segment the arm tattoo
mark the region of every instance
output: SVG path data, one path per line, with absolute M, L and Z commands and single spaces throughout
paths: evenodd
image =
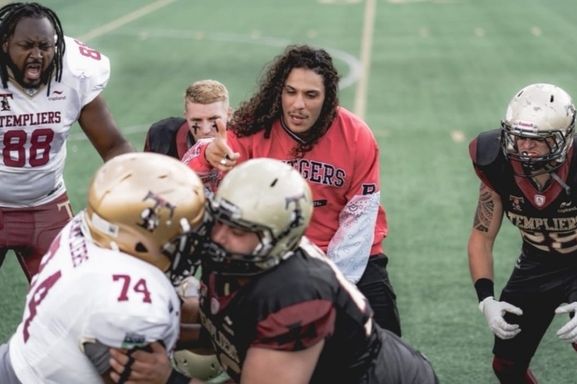
M 491 193 L 483 183 L 481 186 L 481 191 L 476 212 L 473 227 L 478 230 L 484 232 L 488 232 L 490 224 L 493 218 L 494 207 L 494 203 L 491 197 L 492 195 Z

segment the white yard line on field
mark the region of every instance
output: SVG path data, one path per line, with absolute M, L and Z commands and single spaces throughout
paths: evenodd
M 354 113 L 358 115 L 361 119 L 365 119 L 367 92 L 367 86 L 369 78 L 372 47 L 376 9 L 376 0 L 366 0 L 363 22 L 363 30 L 361 38 L 361 46 L 360 59 L 362 67 L 361 75 L 356 90 L 354 108 Z
M 109 23 L 95 29 L 85 34 L 78 37 L 78 40 L 85 42 L 109 32 L 129 23 L 141 17 L 151 13 L 169 4 L 173 3 L 178 0 L 160 0 L 153 3 L 136 10 L 137 11 L 132 12 Z

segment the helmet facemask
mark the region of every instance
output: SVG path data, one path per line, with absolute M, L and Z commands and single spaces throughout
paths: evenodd
M 566 159 L 568 151 L 571 147 L 573 141 L 574 125 L 574 120 L 571 125 L 565 132 L 561 130 L 553 130 L 544 132 L 540 132 L 536 127 L 528 129 L 524 126 L 515 125 L 511 126 L 504 121 L 501 122 L 501 138 L 504 155 L 510 160 L 518 162 L 524 167 L 525 173 L 515 173 L 521 177 L 535 176 L 552 171 L 562 166 Z M 532 156 L 522 152 L 518 149 L 517 142 L 518 138 L 523 138 L 532 139 L 545 142 L 549 150 L 548 153 L 542 156 Z
M 203 223 L 195 228 L 191 228 L 186 220 L 182 218 L 181 225 L 183 228 L 183 233 L 179 235 L 170 242 L 166 243 L 160 252 L 171 261 L 170 267 L 166 274 L 174 286 L 178 287 L 185 278 L 195 275 L 201 263 L 202 244 L 206 237 L 206 230 L 207 226 Z
M 275 266 L 280 262 L 280 258 L 270 253 L 279 239 L 275 237 L 271 228 L 244 220 L 242 218 L 240 214 L 239 209 L 229 202 L 225 201 L 218 203 L 212 201 L 207 203 L 206 225 L 208 236 L 203 245 L 204 253 L 204 260 L 211 266 L 207 266 L 210 270 L 222 275 L 245 276 L 252 276 L 263 272 Z M 229 252 L 217 243 L 210 239 L 210 234 L 216 221 L 221 222 L 230 226 L 241 230 L 255 233 L 259 239 L 259 243 L 251 254 L 246 254 L 235 252 Z
M 312 217 L 313 205 L 312 193 L 307 181 L 291 166 L 278 160 L 262 158 L 248 160 L 236 166 L 223 178 L 214 197 L 208 201 L 206 208 L 207 232 L 211 238 L 215 222 L 223 223 L 231 227 L 256 234 L 258 243 L 250 254 L 233 253 L 226 250 L 220 245 L 209 239 L 206 243 L 203 263 L 210 263 L 209 269 L 223 275 L 250 276 L 267 271 L 293 255 Z

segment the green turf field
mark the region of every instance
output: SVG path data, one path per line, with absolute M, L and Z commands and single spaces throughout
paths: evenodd
M 444 384 L 495 384 L 491 364 L 492 335 L 477 308 L 476 296 L 469 277 L 466 247 L 476 205 L 478 182 L 468 159 L 467 144 L 479 131 L 497 128 L 510 98 L 520 88 L 534 82 L 555 82 L 577 98 L 577 29 L 575 0 L 262 0 L 42 0 L 60 15 L 66 35 L 77 37 L 111 58 L 112 78 L 104 93 L 110 108 L 128 138 L 141 150 L 146 129 L 154 120 L 183 114 L 182 95 L 189 82 L 204 78 L 215 78 L 229 87 L 233 108 L 253 91 L 262 67 L 292 41 L 324 46 L 333 54 L 342 73 L 341 104 L 365 117 L 380 143 L 382 201 L 387 211 L 390 230 L 384 245 L 391 261 L 388 270 L 397 292 L 405 339 L 428 356 Z M 554 321 L 531 365 L 541 384 L 575 384 L 575 352 L 556 338 L 555 332 L 568 319 L 564 315 Z M 76 126 L 69 139 L 66 181 L 74 209 L 78 211 L 84 204 L 85 191 L 94 171 L 102 162 Z M 11 256 L 0 271 L 0 342 L 7 340 L 19 321 L 27 284 L 15 258 Z M 495 248 L 496 288 L 501 290 L 517 256 L 521 238 L 513 227 L 505 222 Z

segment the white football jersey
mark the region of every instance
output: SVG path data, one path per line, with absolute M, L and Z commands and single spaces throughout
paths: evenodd
M 53 78 L 50 84 L 50 95 L 44 86 L 31 96 L 14 81 L 9 81 L 7 90 L 0 86 L 0 186 L 0 206 L 17 208 L 35 206 L 51 201 L 61 195 L 65 190 L 63 179 L 63 172 L 66 155 L 66 142 L 71 126 L 78 120 L 82 108 L 96 98 L 105 87 L 109 79 L 110 71 L 109 58 L 73 39 L 66 36 L 63 63 L 62 80 L 58 82 Z
M 169 352 L 173 350 L 178 336 L 180 319 L 180 304 L 176 291 L 165 274 L 156 267 L 136 257 L 119 252 L 98 247 L 81 233 L 81 211 L 61 232 L 42 261 L 40 272 L 33 279 L 27 296 L 23 320 L 9 342 L 10 357 L 15 374 L 22 383 L 102 383 L 101 376 L 83 351 L 83 343 L 97 340 L 107 346 L 129 349 L 136 346 L 143 346 L 154 341 L 162 341 Z

